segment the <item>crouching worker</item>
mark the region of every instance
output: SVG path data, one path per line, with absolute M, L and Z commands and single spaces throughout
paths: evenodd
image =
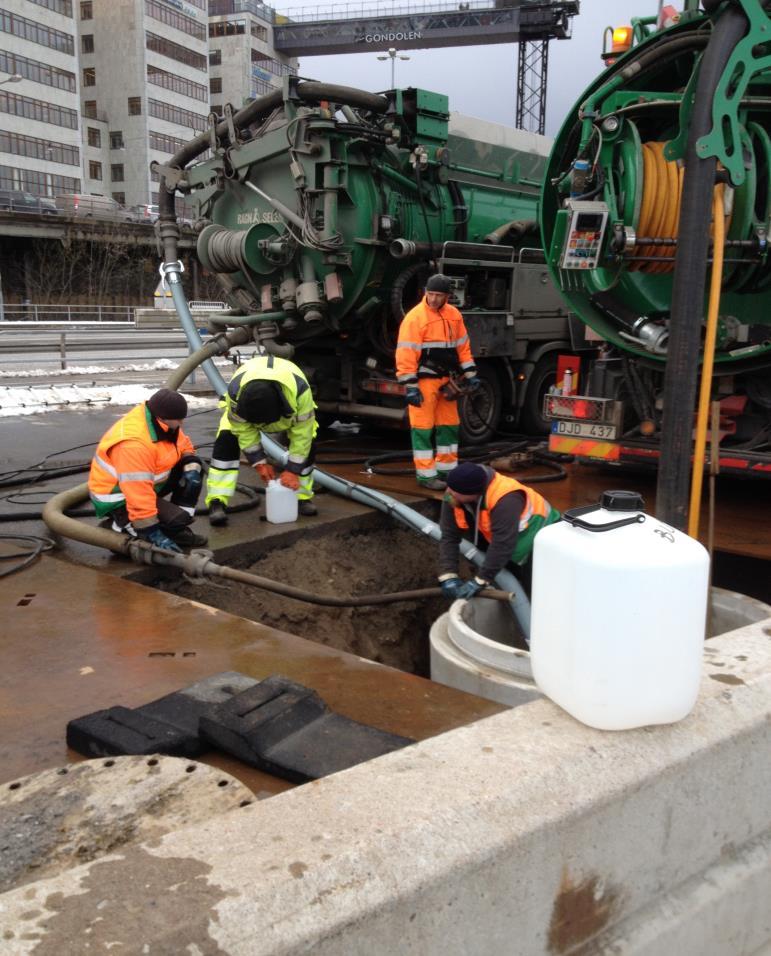
M 192 531 L 195 508 L 202 486 L 202 461 L 196 456 L 193 444 L 181 427 L 187 413 L 187 401 L 178 392 L 163 388 L 114 423 L 99 442 L 91 463 L 88 488 L 97 516 L 106 519 L 100 524 L 144 539 L 158 547 L 178 552 L 183 548 L 204 545 L 208 539 Z
M 497 574 L 507 565 L 514 571 L 528 591 L 532 550 L 535 536 L 542 528 L 559 520 L 561 514 L 533 489 L 486 466 L 472 463 L 462 463 L 450 471 L 447 477 L 448 490 L 443 500 L 440 521 L 441 536 L 439 558 L 439 579 L 444 595 L 452 600 L 470 598 L 492 583 Z M 473 579 L 464 583 L 458 575 L 460 540 L 465 536 L 482 549 L 487 542 L 484 563 Z
M 314 402 L 310 387 L 301 369 L 292 362 L 276 356 L 269 355 L 256 357 L 244 363 L 233 377 L 220 403 L 224 410 L 213 449 L 207 484 L 206 502 L 210 512 L 209 521 L 217 527 L 227 523 L 226 507 L 236 490 L 241 452 L 265 484 L 276 478 L 276 471 L 262 447 L 260 432 L 272 435 L 287 434 L 289 455 L 288 461 L 280 475 L 279 482 L 297 493 L 299 515 L 316 516 L 317 510 L 313 500 L 313 483 L 312 476 L 317 426 Z

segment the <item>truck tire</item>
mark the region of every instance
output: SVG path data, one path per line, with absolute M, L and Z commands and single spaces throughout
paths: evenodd
M 490 442 L 498 431 L 503 402 L 503 392 L 499 376 L 494 366 L 482 362 L 478 367 L 477 373 L 482 382 L 481 387 L 471 394 L 459 399 L 458 408 L 461 422 L 460 427 L 460 440 L 463 445 L 478 445 Z
M 519 420 L 520 427 L 526 434 L 535 435 L 544 435 L 550 432 L 550 423 L 543 415 L 543 400 L 550 387 L 556 384 L 557 376 L 557 352 L 551 352 L 541 357 L 536 363 L 528 382 Z

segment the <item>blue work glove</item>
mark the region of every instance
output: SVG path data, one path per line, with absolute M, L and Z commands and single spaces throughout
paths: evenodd
M 469 391 L 474 392 L 478 390 L 482 385 L 482 381 L 480 377 L 476 376 L 471 377 L 466 379 L 466 385 Z
M 191 494 L 199 491 L 202 485 L 202 473 L 200 469 L 192 469 L 183 472 L 182 479 L 180 483 L 183 487 L 190 490 Z
M 473 598 L 479 591 L 488 586 L 488 582 L 476 577 L 463 583 L 456 593 L 456 598 L 467 600 Z
M 158 524 L 149 528 L 143 529 L 137 529 L 137 534 L 144 539 L 153 545 L 159 548 L 179 553 L 182 553 L 182 549 L 170 538 L 164 532 Z
M 417 407 L 421 406 L 423 402 L 423 398 L 422 394 L 417 386 L 411 386 L 406 386 L 405 397 L 405 403 L 408 405 L 412 405 Z
M 463 587 L 463 583 L 459 576 L 455 576 L 441 581 L 440 583 L 443 597 L 453 601 L 457 599 L 459 590 Z

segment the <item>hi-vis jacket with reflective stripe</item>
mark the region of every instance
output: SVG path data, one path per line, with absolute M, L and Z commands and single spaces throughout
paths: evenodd
M 398 381 L 406 385 L 417 384 L 418 378 L 444 376 L 457 369 L 470 378 L 477 373 L 470 346 L 469 338 L 462 315 L 454 306 L 446 304 L 438 311 L 429 309 L 425 298 L 406 314 L 400 326 L 396 351 L 396 371 Z
M 180 427 L 175 443 L 159 438 L 152 416 L 144 402 L 117 421 L 103 436 L 92 459 L 88 483 L 89 491 L 97 516 L 103 517 L 125 503 L 130 521 L 137 527 L 149 526 L 157 521 L 156 491 L 166 482 L 172 469 L 184 455 L 194 454 L 195 450 L 192 442 Z
M 506 494 L 516 491 L 523 493 L 525 498 L 525 505 L 519 518 L 519 531 L 524 532 L 535 515 L 546 519 L 551 513 L 551 506 L 538 492 L 514 479 L 496 472 L 488 485 L 477 514 L 477 528 L 489 543 L 492 539 L 492 533 L 490 516 L 498 501 Z M 464 530 L 469 528 L 465 508 L 457 507 L 453 509 L 457 526 Z
M 220 405 L 225 410 L 219 427 L 233 432 L 249 464 L 255 465 L 265 461 L 267 457 L 261 445 L 260 432 L 273 433 L 287 432 L 289 444 L 289 457 L 286 469 L 300 475 L 310 454 L 312 442 L 317 430 L 314 401 L 307 379 L 300 368 L 288 360 L 275 356 L 257 356 L 243 364 L 229 383 L 227 391 L 220 401 Z M 253 380 L 272 381 L 280 385 L 284 406 L 282 417 L 275 422 L 257 423 L 249 422 L 238 416 L 235 411 L 241 390 Z

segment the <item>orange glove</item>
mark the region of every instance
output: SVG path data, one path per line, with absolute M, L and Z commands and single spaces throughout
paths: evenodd
M 269 481 L 276 479 L 276 473 L 274 467 L 268 463 L 264 462 L 255 465 L 254 467 L 263 482 L 267 485 Z
M 300 485 L 299 478 L 296 474 L 285 469 L 281 474 L 279 479 L 281 484 L 295 492 L 299 490 Z

